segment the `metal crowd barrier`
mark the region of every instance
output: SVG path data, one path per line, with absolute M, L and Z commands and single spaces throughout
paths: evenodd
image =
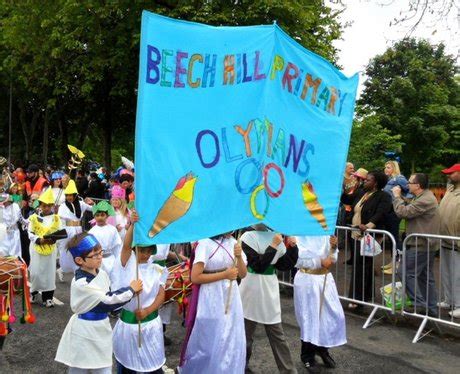
M 402 260 L 403 302 L 402 314 L 423 319 L 412 342 L 417 342 L 432 331 L 423 332 L 428 321 L 434 322 L 435 326 L 439 329 L 438 323 L 460 328 L 460 319 L 454 320 L 454 315 L 455 306 L 460 307 L 460 237 L 422 234 L 411 234 L 406 237 L 403 243 Z M 408 306 L 406 300 L 412 300 L 413 306 Z M 448 305 L 449 309 L 445 310 Z
M 397 252 L 395 239 L 389 231 L 370 229 L 365 232 L 380 243 L 383 252 L 376 256 L 363 258 L 360 254 L 360 241 L 351 239 L 351 232 L 361 232 L 359 229 L 341 226 L 336 226 L 336 236 L 341 235 L 344 239 L 339 244 L 339 256 L 335 266 L 331 271 L 334 275 L 340 299 L 359 305 L 372 306 L 372 310 L 362 328 L 367 328 L 382 318 L 374 319 L 378 309 L 394 314 L 396 310 L 395 295 L 395 280 Z M 290 272 L 278 272 L 279 283 L 283 285 L 293 287 L 294 275 Z M 393 270 L 392 274 L 385 274 L 381 266 L 387 263 L 391 263 Z M 375 290 L 387 290 L 385 297 Z M 348 258 L 352 258 L 352 264 L 347 264 Z M 370 280 L 370 285 L 365 279 Z

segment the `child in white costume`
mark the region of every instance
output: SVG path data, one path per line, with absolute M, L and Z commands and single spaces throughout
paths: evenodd
M 152 257 L 154 263 L 159 265 L 166 268 L 166 261 L 168 258 L 170 251 L 170 244 L 157 244 L 156 247 L 156 253 Z M 159 313 L 163 326 L 163 332 L 166 333 L 166 326 L 170 324 L 171 316 L 173 305 L 173 303 L 169 303 L 164 305 L 159 309 Z M 164 342 L 165 346 L 172 344 L 172 340 L 164 335 Z
M 272 349 L 279 372 L 285 374 L 296 374 L 297 372 L 283 328 L 281 317 L 281 306 L 279 286 L 276 270 L 287 271 L 293 268 L 298 259 L 297 246 L 287 249 L 280 234 L 272 232 L 263 224 L 258 224 L 254 226 L 255 231 L 247 231 L 241 237 L 242 248 L 247 257 L 248 265 L 248 273 L 246 278 L 241 281 L 240 290 L 243 307 L 245 322 L 247 357 L 248 364 L 251 357 L 255 331 L 259 324 L 263 324 Z
M 65 202 L 65 197 L 64 190 L 62 186 L 62 178 L 64 175 L 64 173 L 60 171 L 56 171 L 52 173 L 51 172 L 50 180 L 53 193 L 55 201 L 55 206 L 58 207 Z
M 137 247 L 139 279 L 143 281 L 143 291 L 139 296 L 140 309 L 138 306 L 138 299 L 134 299 L 123 307 L 114 329 L 113 340 L 114 353 L 118 366 L 118 374 L 139 372 L 158 373 L 163 373 L 162 367 L 166 362 L 163 339 L 163 328 L 161 320 L 158 315 L 158 309 L 164 301 L 165 292 L 164 288 L 167 278 L 167 269 L 153 262 L 151 255 L 152 251 L 156 249 L 154 245 L 146 247 Z M 115 265 L 114 270 L 118 275 L 117 280 L 119 284 L 123 284 L 136 275 L 136 255 L 131 246 L 133 235 L 133 224 L 127 230 L 121 254 Z M 133 223 L 139 219 L 133 211 Z M 141 329 L 139 338 L 138 320 L 141 322 Z M 138 343 L 141 338 L 141 348 Z
M 87 373 L 110 374 L 112 367 L 112 330 L 107 313 L 120 307 L 130 300 L 136 292 L 142 291 L 142 282 L 138 280 L 133 280 L 128 287 L 111 292 L 110 287 L 110 280 L 107 274 L 100 268 L 102 261 L 102 250 L 95 237 L 89 234 L 83 233 L 74 237 L 69 243 L 69 251 L 74 258 L 78 268 L 72 281 L 70 303 L 74 314 L 69 321 L 59 343 L 55 360 L 61 362 L 70 367 L 69 373 Z
M 59 207 L 58 214 L 67 233 L 67 239 L 61 240 L 58 243 L 60 259 L 60 267 L 63 272 L 73 272 L 78 268 L 75 263 L 71 255 L 67 250 L 67 244 L 73 237 L 82 232 L 82 219 L 85 212 L 91 210 L 91 206 L 87 203 L 78 199 L 78 192 L 74 180 L 69 180 L 68 184 L 63 193 L 65 200 Z M 88 199 L 86 201 L 92 204 L 92 200 Z
M 2 225 L 5 232 L 4 237 L 0 239 L 0 256 L 12 256 L 21 257 L 21 249 L 20 234 L 18 224 L 21 220 L 21 212 L 18 204 L 14 204 L 10 196 L 5 194 L 0 196 L 0 225 Z
M 243 278 L 247 275 L 246 258 L 239 243 L 230 235 L 224 235 L 215 238 L 200 240 L 195 249 L 191 278 L 194 285 L 192 298 L 191 307 L 187 320 L 187 336 L 182 349 L 180 366 L 179 373 L 240 374 L 245 373 L 246 354 L 243 309 L 238 286 L 236 279 L 238 275 Z M 195 319 L 191 318 L 190 314 L 195 314 Z M 199 289 L 195 286 L 199 284 Z
M 296 274 L 294 280 L 294 297 L 296 318 L 301 330 L 301 359 L 309 372 L 316 372 L 315 353 L 321 357 L 326 367 L 332 368 L 337 365 L 329 354 L 328 348 L 346 344 L 346 333 L 345 318 L 333 276 L 329 271 L 329 267 L 337 261 L 337 238 L 325 236 L 303 236 L 289 238 L 293 245 L 297 244 L 299 256 L 296 266 L 299 270 Z
M 123 244 L 116 228 L 114 226 L 107 224 L 107 218 L 115 214 L 112 206 L 107 201 L 102 201 L 92 208 L 96 223 L 96 225 L 88 232 L 93 235 L 94 235 L 100 244 L 103 250 L 103 254 L 102 269 L 107 272 L 112 282 L 116 282 L 115 275 L 113 272 L 113 268 L 116 260 L 120 255 L 121 249 Z
M 54 197 L 51 188 L 49 188 L 39 196 L 40 207 L 40 213 L 35 213 L 29 217 L 28 235 L 30 240 L 30 267 L 29 265 L 32 302 L 38 302 L 38 292 L 42 292 L 42 298 L 43 304 L 47 307 L 54 307 L 53 297 L 56 286 L 55 277 L 56 279 L 56 259 L 57 255 L 56 240 L 44 237 L 61 229 L 61 222 L 58 215 L 53 214 L 54 202 Z
M 112 194 L 110 202 L 115 211 L 115 226 L 123 242 L 127 232 L 126 231 L 130 224 L 130 213 L 127 207 L 125 196 L 125 190 L 118 185 L 114 185 L 111 192 Z

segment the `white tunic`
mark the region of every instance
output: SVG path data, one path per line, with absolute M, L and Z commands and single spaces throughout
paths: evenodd
M 168 256 L 170 249 L 170 244 L 157 244 L 156 247 L 157 247 L 157 251 L 156 252 L 152 257 L 153 260 L 156 261 L 166 260 Z
M 324 275 L 318 275 L 308 274 L 298 271 L 294 280 L 294 297 L 296 318 L 301 330 L 301 341 L 308 342 L 323 347 L 333 347 L 346 344 L 346 330 L 344 313 L 338 295 L 335 282 L 331 273 Z M 326 259 L 330 254 L 329 250 L 330 246 L 328 236 L 318 236 L 316 237 L 297 237 L 297 245 L 299 249 L 299 257 L 296 267 L 299 268 L 317 269 L 321 268 L 321 259 Z M 324 298 L 321 314 L 320 313 L 320 300 L 323 289 L 325 276 L 327 276 L 325 285 Z M 337 261 L 337 251 L 335 251 L 334 258 Z
M 162 367 L 166 361 L 164 349 L 163 334 L 163 327 L 161 322 L 161 318 L 158 317 L 150 321 L 141 324 L 141 348 L 138 347 L 138 324 L 133 324 L 125 323 L 120 318 L 114 328 L 113 341 L 114 354 L 117 360 L 124 366 L 129 369 L 140 372 L 149 372 L 154 371 Z M 141 308 L 145 308 L 151 305 L 154 301 L 158 294 L 160 287 L 164 287 L 168 274 L 166 269 L 152 262 L 151 257 L 148 262 L 144 264 L 139 264 L 139 278 L 143 283 L 143 290 L 139 295 Z M 125 284 L 129 284 L 132 280 L 136 279 L 136 257 L 133 251 L 125 267 L 122 267 L 119 259 L 117 259 L 114 270 L 118 275 L 118 281 Z M 138 302 L 136 296 L 129 303 L 123 306 L 124 309 L 133 312 L 138 308 Z
M 231 296 L 228 314 L 225 314 L 225 307 L 229 290 L 230 281 L 224 280 L 200 285 L 196 318 L 190 337 L 185 355 L 185 363 L 180 369 L 180 373 L 238 374 L 244 372 L 246 361 L 246 355 L 244 322 L 242 305 L 238 286 L 236 281 L 232 281 Z M 213 271 L 227 268 L 233 266 L 233 251 L 236 240 L 231 237 L 223 240 L 220 247 L 215 241 L 208 239 L 200 240 L 195 250 L 195 258 L 194 263 L 203 262 L 205 271 Z M 244 262 L 247 259 L 243 254 Z
M 166 260 L 168 256 L 170 248 L 170 244 L 156 244 L 157 250 L 156 254 L 152 256 L 153 261 L 157 261 Z M 171 315 L 172 311 L 173 303 L 169 303 L 167 304 L 162 306 L 159 310 L 159 314 L 161 318 L 162 323 L 166 325 L 169 325 L 171 320 Z
M 116 228 L 111 225 L 107 224 L 103 226 L 96 225 L 89 230 L 90 234 L 94 235 L 100 244 L 102 248 L 103 252 L 102 269 L 107 272 L 112 282 L 115 282 L 115 275 L 112 274 L 115 260 L 119 258 L 121 250 L 123 244 L 119 235 Z
M 271 275 L 255 274 L 248 271 L 247 275 L 240 283 L 240 290 L 244 312 L 244 318 L 253 321 L 264 324 L 274 324 L 281 323 L 281 312 L 279 286 L 278 279 L 276 274 Z M 269 247 L 276 233 L 272 232 L 254 231 L 245 232 L 241 237 L 241 241 L 245 243 L 259 254 L 264 254 L 266 249 Z M 287 252 L 284 243 L 280 243 L 271 264 L 276 264 L 279 258 Z
M 82 219 L 84 212 L 91 210 L 91 206 L 90 206 L 82 201 L 79 201 L 80 206 L 81 210 L 81 216 L 79 219 L 74 212 L 70 210 L 65 203 L 61 204 L 58 211 L 58 214 L 65 229 L 67 233 L 67 238 L 59 241 L 57 243 L 59 251 L 60 260 L 59 260 L 61 269 L 65 272 L 74 272 L 77 268 L 72 256 L 68 250 L 67 252 L 67 245 L 70 239 L 82 232 L 82 226 L 67 226 L 67 223 L 71 221 L 78 221 Z
M 0 223 L 5 225 L 6 231 L 6 236 L 0 242 L 0 256 L 12 256 L 21 257 L 21 249 L 20 234 L 18 224 L 21 218 L 21 212 L 18 204 L 12 203 L 14 204 L 9 204 L 5 207 L 4 205 L 0 205 Z
M 110 291 L 110 280 L 107 274 L 103 270 L 99 270 L 99 274 L 88 283 L 84 277 L 78 280 L 72 279 L 70 302 L 72 311 L 74 312 L 67 325 L 61 338 L 58 348 L 55 360 L 63 363 L 66 365 L 83 369 L 95 369 L 108 367 L 112 367 L 112 329 L 108 318 L 97 321 L 89 321 L 78 318 L 78 314 L 82 314 L 90 311 L 101 302 L 109 304 L 123 303 L 129 300 L 133 295 L 132 291 L 128 291 L 118 295 L 107 296 L 106 294 Z
M 115 213 L 115 226 L 121 225 L 121 229 L 118 233 L 123 242 L 126 235 L 126 225 L 128 224 L 129 220 L 128 215 L 124 215 L 118 210 L 116 210 Z
M 29 252 L 30 250 L 30 263 L 29 267 L 30 275 L 30 284 L 31 282 L 30 290 L 31 292 L 40 291 L 52 291 L 56 289 L 56 284 L 55 280 L 56 276 L 56 266 L 57 250 L 55 250 L 49 255 L 41 255 L 33 248 L 38 237 L 30 231 L 30 224 L 28 234 L 30 241 Z M 54 216 L 53 214 L 42 217 L 44 226 L 50 226 L 53 224 Z

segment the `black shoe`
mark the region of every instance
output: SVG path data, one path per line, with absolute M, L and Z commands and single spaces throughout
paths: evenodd
M 165 346 L 169 346 L 172 345 L 172 341 L 169 337 L 165 336 L 164 337 L 164 344 Z
M 307 371 L 308 372 L 312 374 L 316 374 L 320 373 L 320 369 L 317 364 L 315 359 L 313 359 L 303 363 Z
M 321 358 L 324 364 L 327 368 L 334 368 L 336 367 L 336 363 L 330 355 L 328 351 L 321 351 L 317 353 Z

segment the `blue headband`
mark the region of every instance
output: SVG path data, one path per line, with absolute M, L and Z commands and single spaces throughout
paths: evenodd
M 92 234 L 86 236 L 81 240 L 77 246 L 69 248 L 69 250 L 74 258 L 79 257 L 81 257 L 85 254 L 89 252 L 100 243 L 97 240 Z

